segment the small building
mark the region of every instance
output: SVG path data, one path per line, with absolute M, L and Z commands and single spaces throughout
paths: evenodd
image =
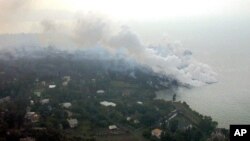
M 139 124 L 140 122 L 140 121 L 136 119 L 132 122 L 134 122 L 134 124 Z
M 68 108 L 72 106 L 73 105 L 69 102 L 64 102 L 66 103 L 62 103 L 62 107 L 64 108 Z
M 159 140 L 161 138 L 162 130 L 158 128 L 155 128 L 157 129 L 153 129 L 151 132 L 151 135 L 157 137 Z
M 187 125 L 185 128 L 184 126 L 184 130 L 188 130 L 193 128 L 193 126 L 194 125 L 191 124 Z
M 0 74 L 3 75 L 6 73 L 3 71 L 1 71 Z
M 30 100 L 30 105 L 34 105 L 34 101 L 32 100 Z
M 72 117 L 73 113 L 67 110 L 66 111 L 66 112 L 69 118 Z
M 96 83 L 96 79 L 92 78 L 94 79 L 91 79 L 92 83 Z
M 39 115 L 34 112 L 27 112 L 25 116 L 25 120 L 26 119 L 34 123 L 34 122 L 38 122 L 39 120 Z
M 78 120 L 76 119 L 70 118 L 72 119 L 67 119 L 67 120 L 69 124 L 70 128 L 75 128 L 78 124 Z
M 68 86 L 68 81 L 65 81 L 61 84 L 64 86 Z
M 129 121 L 131 120 L 131 117 L 127 117 L 126 120 Z
M 36 95 L 38 97 L 42 96 L 41 95 L 41 91 L 34 91 L 34 95 Z
M 50 100 L 48 99 L 44 99 L 40 100 L 40 102 L 42 105 L 47 104 L 48 104 Z
M 137 105 L 138 104 L 142 105 L 144 103 L 140 101 L 137 101 Z
M 100 102 L 101 105 L 108 107 L 108 106 L 115 107 L 116 107 L 116 104 L 112 102 L 104 101 Z
M 49 88 L 55 88 L 57 86 L 55 85 L 49 85 Z
M 46 81 L 41 81 L 41 85 L 44 86 L 46 86 Z
M 70 76 L 64 76 L 63 79 L 64 80 L 68 82 L 72 79 L 71 78 Z
M 11 97 L 10 99 L 10 96 L 6 96 L 6 97 L 0 99 L 0 104 L 6 102 L 10 101 Z
M 109 125 L 109 130 L 114 130 L 118 129 L 116 125 Z
M 103 90 L 97 90 L 96 93 L 99 94 L 104 94 L 106 92 Z

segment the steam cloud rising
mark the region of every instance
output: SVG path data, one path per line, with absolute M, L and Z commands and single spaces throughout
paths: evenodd
M 121 56 L 125 58 L 129 58 L 140 64 L 150 67 L 156 73 L 174 78 L 186 85 L 197 86 L 204 85 L 204 84 L 217 82 L 216 77 L 216 73 L 207 65 L 196 61 L 192 56 L 192 52 L 182 47 L 178 44 L 165 42 L 156 45 L 152 44 L 145 44 L 136 33 L 132 31 L 126 26 L 117 26 L 106 20 L 100 17 L 91 14 L 89 15 L 85 15 L 78 19 L 76 23 L 70 26 L 59 24 L 50 20 L 43 20 L 40 25 L 43 31 L 41 34 L 25 34 L 17 36 L 11 35 L 0 36 L 0 50 L 11 50 L 11 47 L 21 47 L 25 46 L 34 47 L 34 46 L 45 47 L 51 45 L 61 49 L 71 50 L 78 49 L 95 49 L 96 53 L 102 50 L 109 52 L 107 54 L 103 54 L 103 58 L 112 56 Z

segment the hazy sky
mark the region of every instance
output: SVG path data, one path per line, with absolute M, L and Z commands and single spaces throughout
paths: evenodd
M 40 30 L 40 22 L 44 20 L 52 20 L 59 23 L 66 24 L 74 22 L 77 15 L 88 12 L 98 14 L 113 20 L 125 23 L 134 22 L 142 22 L 146 23 L 154 21 L 159 22 L 185 20 L 190 20 L 195 19 L 224 18 L 244 18 L 249 17 L 250 9 L 250 1 L 246 0 L 146 0 L 128 0 L 124 1 L 118 0 L 46 0 L 0 0 L 0 7 L 1 11 L 0 16 L 0 33 L 39 32 Z

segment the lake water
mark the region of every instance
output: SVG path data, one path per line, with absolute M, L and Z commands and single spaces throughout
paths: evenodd
M 139 23 L 132 28 L 136 29 L 142 35 L 142 39 L 146 41 L 159 41 L 162 35 L 171 41 L 172 40 L 178 40 L 182 43 L 183 47 L 190 49 L 193 53 L 193 56 L 199 61 L 207 64 L 213 68 L 218 75 L 218 83 L 190 89 L 180 88 L 177 93 L 177 100 L 185 101 L 195 110 L 202 114 L 210 116 L 219 123 L 219 127 L 229 128 L 229 124 L 250 124 L 250 27 L 249 29 L 250 21 L 250 17 L 237 18 L 235 17 L 217 17 L 219 18 L 190 19 L 186 19 L 178 21 L 154 22 L 150 24 Z M 171 99 L 173 97 L 166 94 L 170 92 L 162 91 L 158 93 L 158 98 Z
M 215 121 L 218 121 L 220 127 L 229 128 L 230 124 L 250 124 L 250 56 L 249 51 L 238 50 L 237 52 L 233 51 L 227 52 L 229 56 L 225 56 L 222 52 L 213 53 L 209 54 L 208 52 L 205 56 L 211 56 L 208 58 L 214 58 L 205 61 L 218 73 L 218 78 L 219 82 L 217 83 L 195 88 L 190 89 L 184 88 L 179 88 L 177 92 L 177 101 L 185 101 L 189 104 L 191 108 L 205 115 L 211 116 Z M 157 98 L 172 99 L 171 92 L 164 90 L 161 91 L 157 92 Z

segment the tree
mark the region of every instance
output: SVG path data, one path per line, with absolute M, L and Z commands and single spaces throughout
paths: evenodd
M 178 120 L 172 120 L 170 123 L 170 130 L 171 132 L 175 132 L 178 128 L 179 122 Z

